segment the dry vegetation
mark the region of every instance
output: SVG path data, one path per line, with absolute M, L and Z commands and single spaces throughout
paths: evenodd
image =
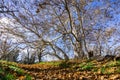
M 113 80 L 120 79 L 120 61 L 112 61 L 114 60 L 107 61 L 103 61 L 99 62 L 95 60 L 80 60 L 82 61 L 76 60 L 71 60 L 67 62 L 63 61 L 44 62 L 33 64 L 28 65 L 26 64 L 19 64 L 10 62 L 0 61 L 1 66 L 0 67 L 0 76 L 1 74 L 0 78 L 6 80 L 72 80 L 70 79 L 75 80 Z

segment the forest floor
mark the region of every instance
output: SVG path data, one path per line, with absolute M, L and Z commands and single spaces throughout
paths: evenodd
M 33 64 L 19 64 L 12 62 L 0 61 L 0 80 L 120 80 L 120 61 L 112 61 L 114 60 L 107 61 L 101 61 L 99 62 L 95 60 L 71 60 L 67 62 L 63 61 L 58 61 L 44 62 Z

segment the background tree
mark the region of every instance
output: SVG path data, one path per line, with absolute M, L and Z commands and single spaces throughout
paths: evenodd
M 0 40 L 0 59 L 3 60 L 12 61 L 17 62 L 18 60 L 19 52 L 19 48 L 18 50 L 17 45 L 14 45 L 10 40 L 9 42 L 8 37 L 3 40 Z

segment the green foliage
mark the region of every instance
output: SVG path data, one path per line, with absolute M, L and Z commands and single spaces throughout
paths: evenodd
M 93 70 L 93 72 L 97 72 L 98 70 L 98 68 L 96 66 Z
M 115 72 L 118 73 L 120 73 L 120 68 L 117 68 Z
M 0 79 L 2 79 L 4 75 L 4 71 L 1 67 L 0 69 Z
M 51 62 L 53 61 L 49 62 L 41 62 L 38 64 L 43 64 L 53 66 L 57 66 L 61 68 L 65 68 L 69 67 L 69 63 L 65 61 L 59 61 L 53 62 L 55 61 Z
M 84 70 L 89 70 L 93 69 L 94 66 L 93 63 L 89 62 L 88 63 L 84 63 L 80 64 L 81 69 Z
M 105 74 L 106 68 L 105 67 L 101 67 L 100 72 L 101 70 L 101 74 Z
M 58 66 L 62 63 L 60 62 L 54 62 L 50 61 L 52 62 L 41 62 L 38 64 L 42 64 L 54 66 Z
M 108 75 L 112 74 L 112 72 L 107 72 L 104 74 Z
M 3 77 L 2 80 L 15 80 L 15 76 L 9 73 Z
M 1 67 L 0 70 L 0 74 L 4 73 L 4 71 Z
M 69 63 L 64 61 L 63 63 L 62 61 L 60 65 L 59 63 L 59 67 L 62 68 L 66 68 L 70 67 L 70 64 Z
M 82 67 L 85 66 L 86 63 L 82 63 L 78 66 Z
M 116 66 L 116 61 L 111 61 L 107 63 L 106 66 L 107 67 L 112 67 Z
M 105 67 L 111 67 L 120 66 L 120 61 L 111 61 L 107 63 L 106 63 Z
M 114 73 L 112 70 L 112 67 L 102 67 L 100 68 L 101 74 L 105 74 L 108 75 Z M 114 69 L 113 68 L 113 70 L 114 70 Z
M 22 75 L 24 71 L 21 69 L 15 66 L 9 66 L 10 69 L 14 71 L 20 75 Z
M 30 75 L 26 75 L 26 76 L 25 80 L 32 80 L 32 77 Z
M 5 60 L 0 60 L 0 64 L 4 66 L 9 65 L 17 66 L 17 63 L 13 62 L 3 61 Z
M 119 66 L 120 66 L 120 60 L 118 60 L 117 62 L 116 60 L 116 65 Z

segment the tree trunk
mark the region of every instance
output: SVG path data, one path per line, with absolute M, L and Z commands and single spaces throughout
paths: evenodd
M 75 42 L 74 47 L 73 45 L 74 49 L 74 56 L 76 59 L 80 59 L 84 57 L 84 53 L 82 49 L 81 44 L 80 42 Z
M 42 56 L 41 53 L 42 55 L 41 51 L 38 55 L 38 59 L 40 63 L 42 60 L 42 58 L 41 60 Z

